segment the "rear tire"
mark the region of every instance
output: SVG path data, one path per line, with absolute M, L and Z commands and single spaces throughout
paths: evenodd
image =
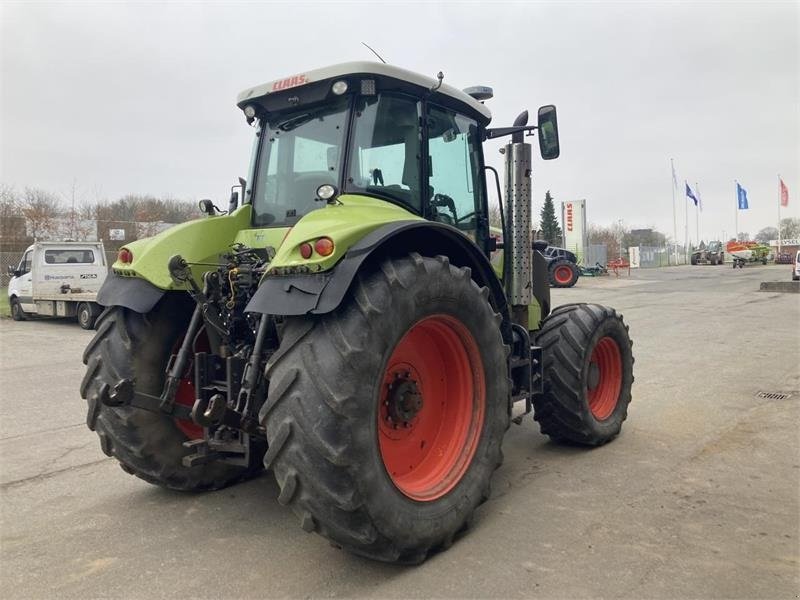
M 314 531 L 355 554 L 386 562 L 419 563 L 433 550 L 449 546 L 456 535 L 465 528 L 476 507 L 490 496 L 490 477 L 502 461 L 501 442 L 510 422 L 510 384 L 504 343 L 500 331 L 501 317 L 489 305 L 487 289 L 476 286 L 469 269 L 451 266 L 446 257 L 428 258 L 413 254 L 406 258 L 384 261 L 374 273 L 360 274 L 342 304 L 332 313 L 319 317 L 299 317 L 286 320 L 280 347 L 266 367 L 271 389 L 260 416 L 267 429 L 269 448 L 263 463 L 273 470 L 280 488 L 279 503 L 291 506 L 305 531 Z M 406 422 L 389 418 L 399 404 L 393 394 L 411 381 L 423 402 Z M 421 335 L 414 345 L 408 341 Z
M 556 441 L 564 440 L 583 445 L 596 446 L 606 443 L 619 434 L 631 399 L 631 389 L 633 381 L 633 359 L 627 325 L 614 309 L 592 304 L 572 304 L 557 307 L 544 322 L 536 340 L 543 350 L 544 393 L 534 397 L 535 420 L 539 422 L 541 432 Z
M 566 288 L 573 287 L 576 283 L 579 276 L 579 272 L 577 266 L 567 259 L 557 259 L 550 264 L 549 269 L 549 278 L 551 287 L 562 288 Z
M 24 321 L 27 319 L 27 315 L 23 310 L 19 301 L 17 297 L 13 297 L 9 300 L 10 306 L 11 316 L 14 321 Z
M 85 330 L 91 330 L 94 326 L 96 318 L 91 306 L 89 303 L 80 303 L 77 308 L 77 320 L 80 327 Z
M 98 433 L 102 452 L 116 458 L 124 470 L 150 483 L 177 490 L 192 491 L 217 489 L 258 473 L 261 469 L 261 453 L 253 459 L 253 466 L 248 469 L 215 462 L 188 468 L 182 464 L 183 457 L 192 452 L 181 445 L 190 438 L 183 432 L 198 428 L 194 423 L 176 420 L 169 416 L 127 406 L 111 407 L 103 405 L 99 399 L 103 385 L 112 387 L 122 378 L 134 378 L 136 390 L 160 396 L 164 383 L 166 366 L 175 345 L 187 328 L 191 307 L 173 302 L 167 296 L 150 313 L 143 315 L 122 307 L 109 307 L 97 319 L 97 333 L 84 351 L 83 362 L 88 366 L 79 392 L 88 402 L 87 426 Z

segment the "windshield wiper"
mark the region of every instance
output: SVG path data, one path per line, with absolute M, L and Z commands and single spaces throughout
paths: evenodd
M 285 132 L 290 131 L 306 123 L 315 118 L 316 115 L 312 113 L 307 113 L 292 118 L 280 124 L 277 128 Z

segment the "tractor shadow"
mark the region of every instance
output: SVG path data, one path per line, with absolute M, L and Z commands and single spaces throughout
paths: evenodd
M 176 492 L 146 485 L 137 481 L 134 489 L 126 491 L 120 507 L 119 500 L 92 509 L 101 513 L 116 512 L 125 522 L 125 539 L 146 540 L 145 545 L 155 553 L 172 552 L 173 568 L 193 570 L 200 554 L 202 563 L 234 566 L 239 573 L 247 573 L 249 589 L 271 589 L 275 595 L 298 595 L 297 582 L 290 584 L 286 573 L 306 566 L 302 581 L 303 595 L 326 595 L 333 592 L 344 597 L 373 593 L 378 583 L 411 576 L 417 567 L 386 564 L 362 558 L 334 547 L 321 536 L 304 533 L 292 511 L 276 502 L 280 490 L 270 472 L 251 480 L 219 491 L 203 493 Z M 479 544 L 484 527 L 491 527 L 491 515 L 512 500 L 505 495 L 523 493 L 533 501 L 540 490 L 535 484 L 538 477 L 557 469 L 566 472 L 587 453 L 587 449 L 553 444 L 538 432 L 535 424 L 527 421 L 507 432 L 504 444 L 505 462 L 492 478 L 492 498 L 479 508 L 468 530 L 457 538 L 451 552 L 432 554 L 420 568 L 449 564 L 450 560 Z M 174 548 L 186 549 L 186 555 L 175 559 Z M 103 542 L 114 546 L 115 541 Z M 235 588 L 228 591 L 236 595 Z

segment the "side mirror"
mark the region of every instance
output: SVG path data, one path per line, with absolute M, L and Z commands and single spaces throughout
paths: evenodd
M 17 277 L 21 275 L 21 272 L 19 271 L 15 265 L 9 265 L 7 269 L 7 271 L 10 277 Z
M 212 200 L 208 199 L 203 199 L 198 202 L 200 211 L 209 216 L 214 216 L 217 210 Z
M 229 214 L 236 210 L 241 202 L 243 206 L 245 203 L 246 180 L 240 177 L 238 179 L 238 184 L 231 187 L 231 194 L 229 202 L 228 214 Z M 239 189 L 237 193 L 237 188 Z
M 551 160 L 559 157 L 560 151 L 557 121 L 556 108 L 554 105 L 547 105 L 539 108 L 538 113 L 538 132 L 540 151 L 541 156 L 545 160 Z

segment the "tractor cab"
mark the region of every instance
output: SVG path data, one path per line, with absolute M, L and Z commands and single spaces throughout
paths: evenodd
M 245 201 L 252 203 L 254 227 L 289 227 L 310 212 L 324 207 L 341 195 L 355 194 L 389 202 L 415 216 L 451 225 L 482 245 L 488 238 L 486 194 L 483 172 L 482 142 L 492 114 L 475 98 L 440 81 L 387 65 L 357 62 L 315 70 L 244 91 L 236 102 L 258 131 Z

